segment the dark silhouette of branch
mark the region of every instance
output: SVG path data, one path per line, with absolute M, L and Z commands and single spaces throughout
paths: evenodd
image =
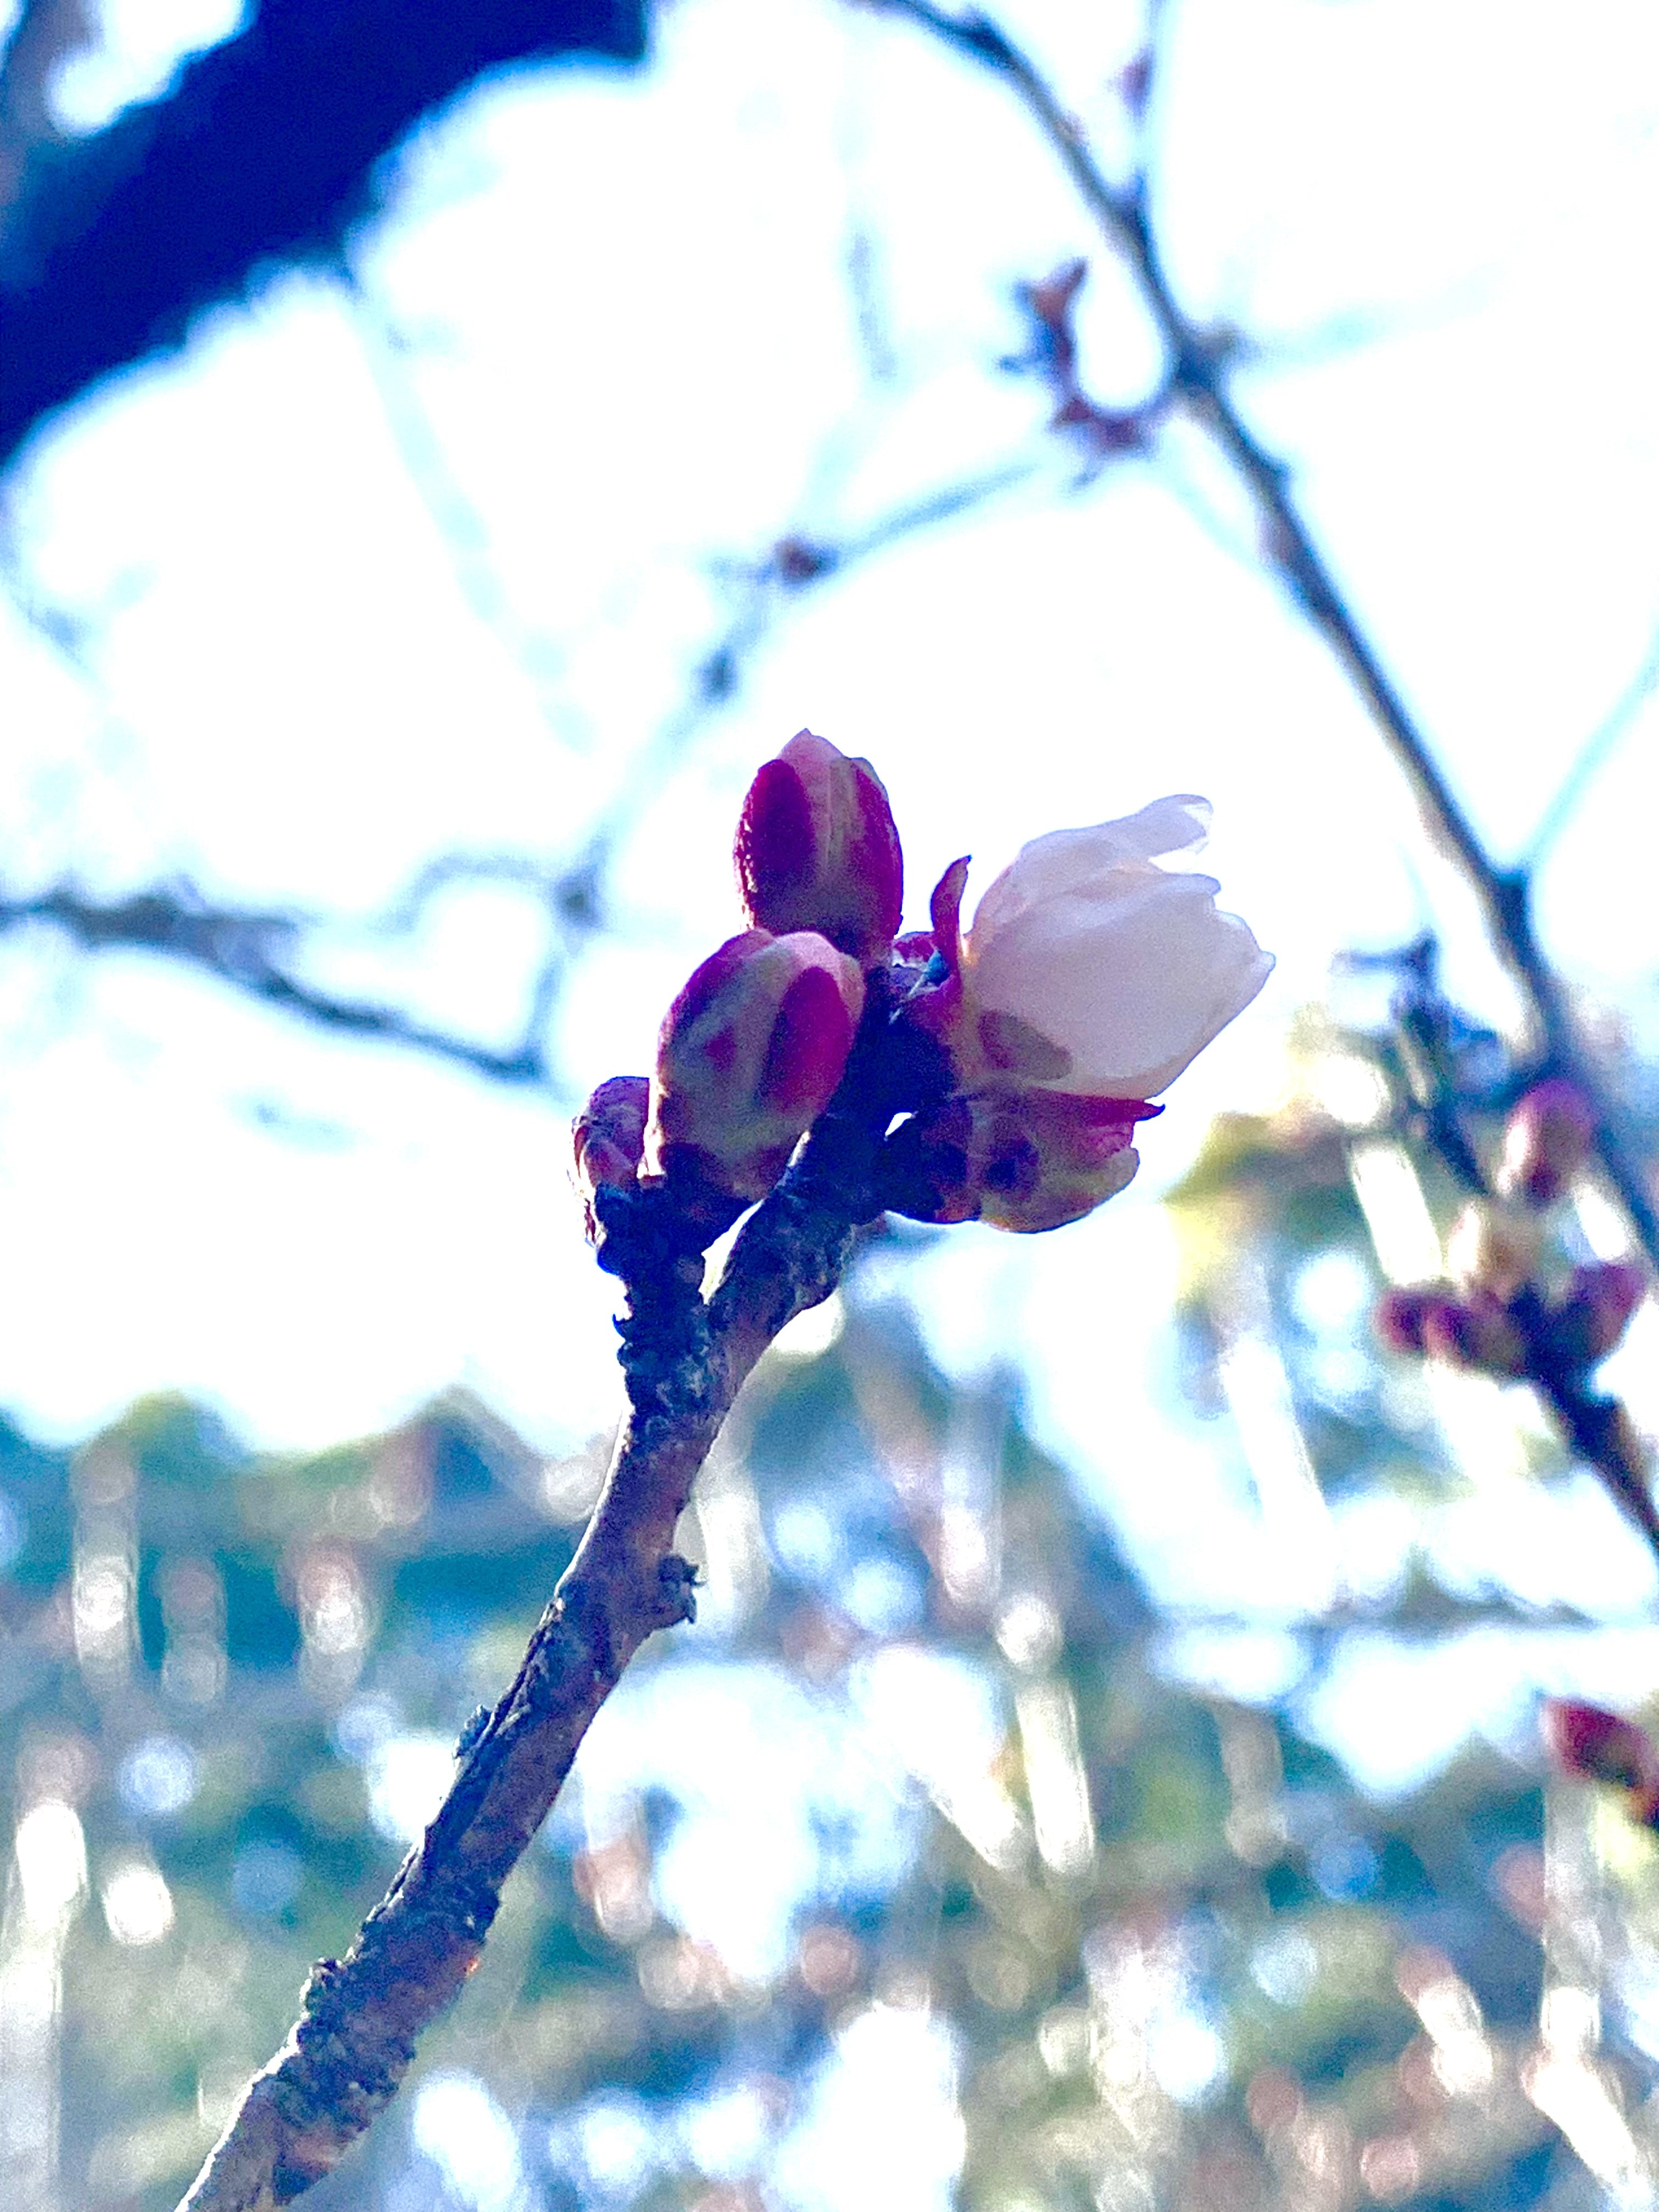
M 707 1302 L 699 1292 L 704 1261 L 672 1210 L 644 1201 L 610 1223 L 604 1261 L 626 1285 L 621 1358 L 629 1406 L 596 1511 L 506 1693 L 462 1732 L 454 1779 L 444 1802 L 343 1960 L 320 1961 L 306 1986 L 300 2019 L 271 2063 L 253 2079 L 179 2212 L 275 2212 L 329 2172 L 396 2094 L 422 2032 L 454 1998 L 479 1958 L 506 1881 L 550 1808 L 590 1723 L 635 1653 L 654 1632 L 694 1618 L 693 1571 L 672 1546 L 694 1480 L 745 1377 L 781 1328 L 836 1289 L 860 1224 L 880 1212 L 877 1158 L 892 1111 L 890 1000 L 872 983 L 864 1024 L 844 1082 L 784 1177 L 739 1231 L 719 1285 Z
M 991 19 L 975 11 L 956 16 L 925 0 L 872 0 L 886 13 L 909 20 L 1003 81 L 1031 115 L 1088 209 L 1132 273 L 1165 344 L 1172 397 L 1209 434 L 1242 480 L 1258 516 L 1263 554 L 1306 617 L 1324 639 L 1360 695 L 1411 786 L 1431 837 L 1461 870 L 1478 902 L 1492 940 L 1522 992 L 1534 1026 L 1539 1073 L 1565 1075 L 1579 1087 L 1595 1113 L 1601 1166 L 1650 1263 L 1659 1268 L 1659 1220 L 1644 1161 L 1616 1101 L 1581 1042 L 1565 993 L 1539 945 L 1533 924 L 1528 873 L 1495 863 L 1352 610 L 1291 494 L 1290 469 L 1258 440 L 1230 395 L 1230 376 L 1237 348 L 1231 332 L 1206 331 L 1186 314 L 1171 289 L 1153 228 L 1145 173 L 1115 185 L 1092 157 L 1077 124 L 1030 58 Z
M 306 916 L 213 907 L 184 884 L 144 890 L 126 899 L 100 902 L 66 884 L 21 899 L 0 897 L 0 933 L 33 922 L 55 926 L 87 951 L 130 950 L 149 952 L 194 969 L 322 1029 L 413 1049 L 512 1085 L 547 1086 L 552 1081 L 543 1037 L 558 965 L 554 957 L 538 977 L 520 1041 L 502 1050 L 424 1024 L 398 1007 L 336 997 L 307 984 L 296 971 L 291 956 L 312 921 Z M 424 890 L 406 895 L 398 921 L 406 927 L 431 890 L 459 875 L 500 877 L 506 868 L 457 858 L 428 872 Z
M 181 342 L 201 309 L 243 295 L 271 264 L 333 258 L 352 227 L 376 206 L 380 164 L 419 120 L 494 68 L 578 53 L 637 63 L 645 46 L 642 0 L 477 0 L 465 8 L 431 7 L 416 0 L 263 0 L 246 32 L 188 64 L 168 98 L 127 110 L 105 130 L 82 141 L 38 144 L 25 165 L 0 246 L 0 465 L 11 459 L 37 425 L 110 372 Z

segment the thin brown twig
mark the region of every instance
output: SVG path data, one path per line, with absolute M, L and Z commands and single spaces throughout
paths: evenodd
M 1235 343 L 1198 325 L 1182 309 L 1172 291 L 1152 224 L 1144 177 L 1115 185 L 1091 155 L 1078 124 L 1029 57 L 991 19 L 978 12 L 956 16 L 924 0 L 872 0 L 886 12 L 911 21 L 1004 81 L 1037 124 L 1085 204 L 1132 272 L 1167 348 L 1173 393 L 1228 458 L 1255 505 L 1265 555 L 1356 686 L 1413 791 L 1431 836 L 1464 874 L 1479 905 L 1492 942 L 1519 987 L 1534 1028 L 1539 1072 L 1566 1076 L 1580 1089 L 1595 1115 L 1601 1165 L 1650 1264 L 1659 1271 L 1659 1218 L 1643 1162 L 1620 1108 L 1581 1043 L 1563 988 L 1540 951 L 1533 925 L 1528 873 L 1498 866 L 1449 786 L 1425 734 L 1412 716 L 1341 592 L 1289 488 L 1290 470 L 1261 443 L 1240 414 L 1227 386 Z

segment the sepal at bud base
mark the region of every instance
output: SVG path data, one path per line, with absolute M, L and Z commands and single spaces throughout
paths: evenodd
M 1460 1297 L 1451 1295 L 1446 1285 L 1435 1285 L 1390 1290 L 1380 1302 L 1374 1318 L 1378 1336 L 1392 1350 L 1433 1358 L 1455 1368 L 1509 1378 L 1522 1376 L 1528 1370 L 1528 1348 L 1522 1328 L 1503 1304 L 1488 1293 L 1475 1290 Z
M 816 933 L 803 931 L 778 937 L 754 929 L 731 939 L 696 970 L 671 1007 L 661 1030 L 644 1143 L 643 1169 L 723 1229 L 743 1206 L 764 1196 L 779 1177 L 796 1144 L 827 1104 L 844 1070 L 862 1008 L 865 982 L 856 962 Z
M 1542 1710 L 1542 1729 L 1547 1747 L 1557 1768 L 1574 1778 L 1602 1782 L 1628 1793 L 1632 1815 L 1651 1826 L 1659 1815 L 1659 1753 L 1645 1732 L 1628 1719 L 1594 1705 L 1571 1700 L 1547 1699 Z
M 1127 1185 L 1140 1164 L 1132 1144 L 1135 1124 L 1161 1111 L 1139 1101 L 1095 1098 L 1055 1092 L 996 1091 L 954 1095 L 912 1115 L 885 1141 L 878 1172 L 884 1204 L 913 1218 L 943 1224 L 974 1219 L 1016 1233 L 1038 1233 L 1078 1221 Z
M 617 1077 L 599 1085 L 573 1122 L 573 1179 L 582 1201 L 586 1237 L 591 1243 L 599 1243 L 602 1230 L 596 1211 L 596 1196 L 601 1188 L 631 1190 L 635 1188 L 643 1152 L 651 1084 L 647 1077 Z
M 1646 1291 L 1646 1278 L 1640 1267 L 1627 1262 L 1592 1263 L 1576 1268 L 1565 1297 L 1548 1319 L 1549 1340 L 1558 1358 L 1568 1367 L 1588 1369 L 1597 1364 L 1617 1347 Z
M 733 855 L 743 910 L 753 926 L 777 933 L 814 931 L 867 969 L 885 962 L 900 924 L 902 893 L 902 860 L 898 836 L 884 788 L 866 760 L 849 757 L 811 731 L 801 731 L 757 773 L 744 803 Z
M 1424 1327 L 1424 1346 L 1427 1355 L 1454 1367 L 1510 1379 L 1525 1376 L 1530 1365 L 1528 1350 L 1522 1330 L 1499 1300 L 1478 1291 L 1460 1301 L 1448 1301 L 1428 1314 Z
M 1559 1202 L 1589 1159 L 1595 1136 L 1595 1119 L 1587 1101 L 1571 1083 L 1556 1077 L 1531 1087 L 1516 1103 L 1505 1125 L 1504 1151 L 1496 1179 L 1500 1194 L 1540 1209 Z
M 1425 1328 L 1431 1309 L 1453 1304 L 1443 1286 L 1413 1285 L 1392 1288 L 1383 1293 L 1375 1310 L 1373 1319 L 1377 1339 L 1389 1349 L 1400 1354 L 1425 1355 Z

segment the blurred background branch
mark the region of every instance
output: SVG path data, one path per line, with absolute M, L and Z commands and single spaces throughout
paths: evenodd
M 215 906 L 183 881 L 114 901 L 100 902 L 67 884 L 26 897 L 0 897 L 0 933 L 36 923 L 52 927 L 87 952 L 147 952 L 184 965 L 323 1030 L 415 1050 L 508 1085 L 546 1085 L 550 1079 L 544 1043 L 548 1008 L 561 969 L 557 954 L 550 955 L 538 976 L 520 1041 L 503 1051 L 427 1025 L 396 1007 L 334 996 L 309 984 L 296 972 L 295 952 L 319 925 L 313 917 Z M 455 880 L 522 880 L 530 872 L 527 863 L 448 856 L 433 864 L 382 927 L 388 932 L 411 927 L 433 890 Z
M 1659 1269 L 1659 1215 L 1625 1114 L 1581 1040 L 1570 1002 L 1534 934 L 1528 869 L 1498 866 L 1453 790 L 1426 733 L 1412 715 L 1317 544 L 1291 488 L 1291 471 L 1258 438 L 1230 393 L 1228 367 L 1237 347 L 1231 332 L 1200 328 L 1180 307 L 1164 265 L 1143 167 L 1115 185 L 1092 156 L 1084 135 L 1044 76 L 993 19 L 976 12 L 957 16 L 923 0 L 875 0 L 883 9 L 908 19 L 1005 82 L 1033 118 L 1084 201 L 1133 276 L 1168 349 L 1168 378 L 1174 398 L 1211 435 L 1238 473 L 1257 509 L 1261 553 L 1348 673 L 1413 790 L 1431 837 L 1462 872 L 1482 910 L 1492 940 L 1525 994 L 1540 1072 L 1570 1077 L 1595 1107 L 1602 1164 L 1651 1267 Z M 1149 45 L 1136 69 L 1132 100 L 1143 111 L 1152 89 L 1156 49 Z M 1644 670 L 1632 694 L 1632 709 L 1645 697 L 1650 680 Z

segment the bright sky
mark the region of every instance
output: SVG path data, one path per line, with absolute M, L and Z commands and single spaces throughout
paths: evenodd
M 1092 262 L 1080 319 L 1088 386 L 1120 404 L 1144 389 L 1153 358 L 1139 312 L 1043 149 L 1004 94 L 913 32 L 835 0 L 677 0 L 647 76 L 525 72 L 478 90 L 421 138 L 355 263 L 362 302 L 323 276 L 291 277 L 205 323 L 186 353 L 96 395 L 39 444 L 9 487 L 9 541 L 28 591 L 88 624 L 78 669 L 0 605 L 6 877 L 118 889 L 186 871 L 215 896 L 368 917 L 439 850 L 568 855 L 617 792 L 635 788 L 639 818 L 616 872 L 617 932 L 576 974 L 557 1041 L 574 1087 L 647 1065 L 663 1003 L 734 921 L 726 857 L 736 806 L 753 768 L 805 722 L 877 763 L 904 831 L 915 915 L 943 863 L 971 848 L 981 887 L 1025 837 L 1194 790 L 1216 805 L 1209 866 L 1280 964 L 1265 997 L 1177 1085 L 1135 1190 L 1081 1228 L 1033 1241 L 964 1232 L 933 1267 L 926 1306 L 940 1355 L 967 1369 L 990 1355 L 988 1310 L 1023 1317 L 1039 1422 L 1116 1508 L 1152 1578 L 1200 1607 L 1242 1601 L 1237 1478 L 1159 1408 L 1158 1297 L 1174 1262 L 1155 1194 L 1186 1165 L 1213 1109 L 1264 1103 L 1281 1082 L 1283 1028 L 1345 945 L 1397 941 L 1431 915 L 1449 934 L 1461 988 L 1489 992 L 1463 902 L 1422 841 L 1396 775 L 1325 654 L 1260 574 L 1231 489 L 1189 436 L 1075 493 L 1076 459 L 1043 440 L 1044 394 L 996 366 L 1023 342 L 1011 288 L 1080 252 Z M 1659 622 L 1659 333 L 1650 272 L 1659 183 L 1659 21 L 1645 0 L 1562 11 L 1520 0 L 1180 0 L 1157 111 L 1158 215 L 1183 298 L 1266 343 L 1243 396 L 1296 477 L 1333 562 L 1502 858 L 1522 848 L 1577 750 L 1632 681 Z M 1 1402 L 38 1431 L 73 1438 L 158 1387 L 207 1397 L 259 1444 L 318 1445 L 382 1425 L 459 1381 L 550 1449 L 605 1426 L 617 1407 L 607 1297 L 580 1243 L 558 1109 L 402 1055 L 321 1040 L 187 976 L 135 959 L 87 964 L 45 933 L 0 940 Z M 1650 698 L 1564 834 L 1540 881 L 1541 918 L 1562 966 L 1651 1021 L 1655 702 Z M 1035 457 L 1025 487 L 854 567 L 792 605 L 684 761 L 651 750 L 728 615 L 728 574 L 789 531 L 836 542 L 927 491 Z M 535 951 L 534 915 L 514 892 L 450 895 L 416 943 L 389 952 L 343 930 L 317 973 L 335 988 L 395 992 L 427 1017 L 505 1041 Z M 1112 79 L 1138 37 L 1130 7 L 1028 0 L 1007 11 L 1106 152 L 1122 139 Z M 231 17 L 193 0 L 163 40 L 159 8 L 112 10 L 111 47 L 61 88 L 64 116 L 85 126 Z M 861 339 L 845 271 L 856 247 L 877 340 Z M 1308 1590 L 1252 1583 L 1254 1609 L 1281 1619 Z

